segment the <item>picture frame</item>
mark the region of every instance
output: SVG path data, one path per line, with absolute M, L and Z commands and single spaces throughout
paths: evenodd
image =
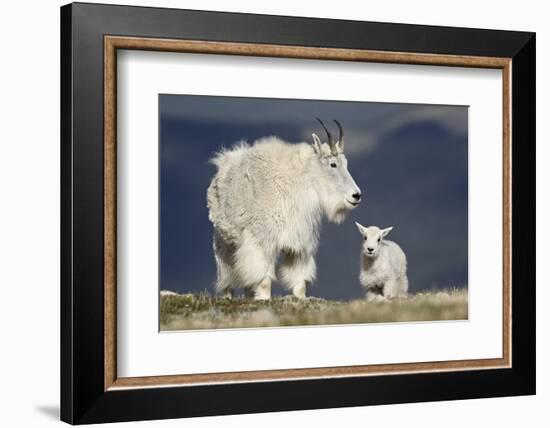
M 61 8 L 61 420 L 75 424 L 355 406 L 535 394 L 535 33 L 213 12 L 72 3 Z M 117 50 L 134 50 L 244 56 L 502 69 L 503 159 L 487 159 L 487 166 L 503 164 L 503 259 L 502 358 L 492 359 L 417 362 L 411 363 L 307 368 L 122 378 L 117 375 L 117 295 L 116 291 L 117 255 L 117 158 L 116 147 L 117 117 Z

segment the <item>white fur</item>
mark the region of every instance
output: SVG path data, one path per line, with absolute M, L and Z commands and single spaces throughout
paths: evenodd
M 405 254 L 398 244 L 392 241 L 385 240 L 384 238 L 393 228 L 381 229 L 375 226 L 365 227 L 356 222 L 357 227 L 363 238 L 363 242 L 360 265 L 361 266 L 359 279 L 365 291 L 368 300 L 384 300 L 390 298 L 405 297 L 408 291 L 407 262 Z
M 354 208 L 357 203 L 351 196 L 360 191 L 347 170 L 347 160 L 337 144 L 337 152 L 332 151 L 327 143 L 322 143 L 315 134 L 313 144 L 302 143 L 290 144 L 275 137 L 268 137 L 257 141 L 252 145 L 241 143 L 229 150 L 222 151 L 212 161 L 218 169 L 210 184 L 207 194 L 209 217 L 214 227 L 214 253 L 217 266 L 216 291 L 230 297 L 236 288 L 244 288 L 246 293 L 260 299 L 270 299 L 271 282 L 278 277 L 295 296 L 303 298 L 306 292 L 306 285 L 314 281 L 316 273 L 314 256 L 318 245 L 320 224 L 324 213 L 330 221 L 338 223 L 343 221 L 347 212 Z

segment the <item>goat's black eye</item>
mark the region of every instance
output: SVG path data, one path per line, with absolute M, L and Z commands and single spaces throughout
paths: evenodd
M 332 163 L 329 165 L 333 168 L 336 168 L 337 166 L 337 164 L 333 162 L 334 163 Z
M 367 240 L 367 237 L 364 237 L 364 240 Z
M 381 240 L 381 238 L 378 238 L 378 242 L 382 241 Z

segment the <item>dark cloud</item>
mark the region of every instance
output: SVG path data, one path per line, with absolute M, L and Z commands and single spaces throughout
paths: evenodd
M 333 118 L 339 119 L 346 127 L 349 170 L 366 195 L 366 201 L 354 210 L 343 225 L 324 224 L 317 258 L 318 279 L 311 293 L 320 297 L 345 299 L 362 295 L 358 280 L 360 240 L 353 221 L 359 221 L 366 225 L 395 226 L 390 237 L 403 247 L 409 259 L 409 277 L 412 291 L 466 285 L 468 273 L 468 189 L 467 108 L 454 106 L 290 100 L 160 95 L 160 173 L 161 177 L 160 208 L 160 250 L 161 288 L 184 292 L 211 290 L 216 275 L 211 245 L 212 230 L 206 206 L 206 189 L 215 170 L 208 162 L 213 153 L 242 139 L 250 141 L 268 135 L 276 135 L 290 142 L 308 140 L 312 132 L 321 132 L 314 118 L 319 116 L 328 121 Z M 276 286 L 275 293 L 283 293 Z

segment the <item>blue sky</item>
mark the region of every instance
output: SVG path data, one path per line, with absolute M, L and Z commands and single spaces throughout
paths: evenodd
M 410 291 L 467 286 L 468 270 L 468 111 L 466 106 L 453 106 L 225 97 L 174 95 L 159 95 L 160 192 L 160 288 L 183 292 L 212 291 L 216 273 L 211 243 L 212 229 L 206 205 L 206 190 L 215 171 L 208 161 L 216 151 L 243 139 L 249 142 L 268 135 L 275 135 L 290 142 L 311 141 L 311 132 L 323 134 L 315 118 L 320 117 L 327 123 L 334 119 L 341 121 L 346 133 L 346 152 L 350 172 L 363 191 L 366 200 L 340 226 L 324 222 L 317 256 L 318 278 L 307 294 L 330 299 L 348 299 L 362 296 L 362 291 L 358 280 L 361 239 L 353 222 L 394 228 L 388 238 L 398 243 L 408 256 Z M 275 284 L 273 294 L 284 294 L 284 290 Z

